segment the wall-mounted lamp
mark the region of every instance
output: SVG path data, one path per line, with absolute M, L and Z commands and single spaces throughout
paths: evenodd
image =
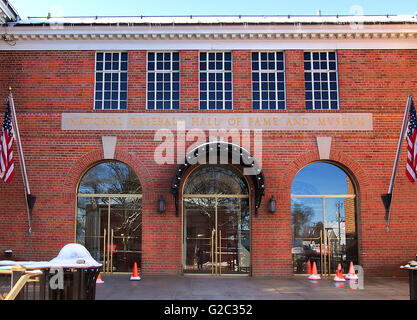
M 158 211 L 161 213 L 165 212 L 166 206 L 165 200 L 164 199 L 162 195 L 161 195 L 159 199 L 158 200 Z
M 269 212 L 274 213 L 276 212 L 276 199 L 275 201 L 274 196 L 271 196 L 269 203 Z

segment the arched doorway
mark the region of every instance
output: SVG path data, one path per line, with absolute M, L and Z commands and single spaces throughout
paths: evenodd
M 247 182 L 241 173 L 233 165 L 205 164 L 197 167 L 189 175 L 184 183 L 183 192 L 183 223 L 184 227 L 183 246 L 183 268 L 185 273 L 203 273 L 215 275 L 230 274 L 250 274 L 251 269 L 250 256 L 250 212 L 249 189 Z
M 356 200 L 357 189 L 351 176 L 342 168 L 334 164 L 326 162 L 315 162 L 301 169 L 293 180 L 291 192 L 292 208 L 292 241 L 293 273 L 307 273 L 307 262 L 316 262 L 318 272 L 324 275 L 336 273 L 339 262 L 346 271 L 351 261 L 356 265 L 358 261 L 357 210 Z
M 77 217 L 76 234 L 77 242 L 85 246 L 96 260 L 103 264 L 103 272 L 131 272 L 135 261 L 140 268 L 141 262 L 142 216 L 142 188 L 138 178 L 131 168 L 121 162 L 113 161 L 107 161 L 96 164 L 86 171 L 79 183 L 77 190 Z

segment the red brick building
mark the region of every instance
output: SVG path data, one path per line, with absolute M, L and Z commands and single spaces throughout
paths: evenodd
M 402 146 L 395 186 L 388 232 L 385 208 L 380 196 L 388 191 L 408 94 L 417 91 L 417 29 L 415 16 L 287 17 L 267 17 L 59 18 L 3 21 L 0 49 L 0 85 L 5 99 L 11 86 L 31 193 L 37 197 L 29 221 L 25 198 L 22 165 L 16 143 L 14 148 L 15 176 L 10 184 L 0 183 L 0 251 L 13 250 L 13 259 L 50 260 L 66 243 L 79 242 L 86 246 L 96 260 L 104 262 L 106 271 L 130 271 L 137 261 L 143 274 L 232 273 L 260 276 L 286 276 L 305 272 L 307 260 L 315 261 L 322 273 L 334 273 L 338 262 L 346 267 L 351 260 L 363 267 L 366 275 L 405 275 L 398 266 L 414 258 L 417 251 L 417 221 L 416 186 L 405 177 L 406 143 Z M 198 161 L 212 148 L 225 151 L 226 162 L 215 152 L 216 161 Z

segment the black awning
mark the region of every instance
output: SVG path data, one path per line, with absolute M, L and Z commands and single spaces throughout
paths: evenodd
M 252 179 L 255 190 L 255 216 L 257 216 L 258 211 L 265 188 L 265 177 L 262 169 L 259 165 L 256 160 L 246 149 L 234 144 L 221 141 L 211 142 L 198 146 L 187 154 L 183 163 L 179 165 L 171 182 L 171 192 L 175 197 L 176 214 L 178 217 L 178 205 L 181 181 L 187 171 L 195 164 L 207 164 L 214 163 L 210 160 L 216 159 L 218 164 L 241 164 L 244 168 L 244 175 L 249 177 Z

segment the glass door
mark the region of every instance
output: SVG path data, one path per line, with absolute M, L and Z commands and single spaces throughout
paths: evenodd
M 247 196 L 237 197 L 234 195 L 223 195 L 207 197 L 202 196 L 188 197 L 184 197 L 184 271 L 187 273 L 204 273 L 213 275 L 232 274 L 240 273 L 245 274 L 250 273 L 250 239 L 249 216 L 249 199 Z
M 184 249 L 184 267 L 185 271 L 192 272 L 211 273 L 214 259 L 213 249 L 215 224 L 215 199 L 213 198 L 195 197 L 197 198 L 184 198 L 184 231 L 185 233 L 184 238 L 185 242 Z
M 135 261 L 140 267 L 141 255 L 141 225 L 142 221 L 141 216 L 141 195 L 136 195 L 103 197 L 97 196 L 88 196 L 78 195 L 77 242 L 83 244 L 95 260 L 103 264 L 103 272 L 132 272 Z
M 242 198 L 225 197 L 227 198 L 217 198 L 217 226 L 218 240 L 219 274 L 236 273 L 250 273 L 250 244 L 249 211 L 249 201 L 248 197 Z
M 110 270 L 112 272 L 131 272 L 135 262 L 139 263 L 141 256 L 141 213 L 140 198 L 132 198 L 118 197 L 116 198 L 110 198 L 110 213 L 109 211 L 110 223 L 109 228 L 107 232 L 110 236 L 110 245 L 106 246 L 110 249 L 111 258 L 110 263 L 111 263 Z
M 86 196 L 84 197 L 78 197 L 77 232 L 77 242 L 85 246 L 95 260 L 101 263 L 104 261 L 103 249 L 104 231 L 108 229 L 108 203 L 107 198 L 99 197 Z
M 103 272 L 131 272 L 135 261 L 140 269 L 141 263 L 141 229 L 142 220 L 141 216 L 142 208 L 141 202 L 142 196 L 142 188 L 138 178 L 131 168 L 121 162 L 113 161 L 105 161 L 92 166 L 81 178 L 77 191 L 77 213 L 76 242 L 85 246 L 95 260 L 103 264 Z
M 309 260 L 311 265 L 315 262 L 318 272 L 322 273 L 324 268 L 323 249 L 323 203 L 322 199 L 308 198 L 296 199 L 292 198 L 292 243 L 293 271 L 295 273 L 306 273 L 307 263 Z
M 339 262 L 345 270 L 348 268 L 350 261 L 357 263 L 357 250 L 356 231 L 354 215 L 354 195 L 339 195 L 341 196 L 329 195 L 316 196 L 310 195 L 292 195 L 292 224 L 293 246 L 292 250 L 293 260 L 293 273 L 306 273 L 308 261 L 311 265 L 315 262 L 319 273 L 323 275 L 328 275 L 336 273 Z

